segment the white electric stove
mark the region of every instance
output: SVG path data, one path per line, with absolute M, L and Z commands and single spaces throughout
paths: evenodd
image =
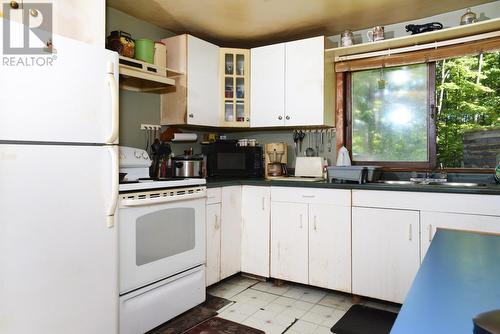
M 144 333 L 197 305 L 205 301 L 205 264 L 206 260 L 205 239 L 205 218 L 206 180 L 201 178 L 177 179 L 149 179 L 150 158 L 144 150 L 127 147 L 120 147 L 120 173 L 127 173 L 125 179 L 119 186 L 119 250 L 120 334 Z

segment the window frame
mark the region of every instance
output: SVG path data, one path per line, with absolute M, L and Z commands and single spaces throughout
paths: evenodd
M 353 165 L 375 165 L 393 169 L 433 169 L 437 167 L 436 124 L 435 120 L 436 112 L 435 77 L 436 62 L 427 62 L 428 79 L 427 124 L 427 146 L 428 158 L 426 162 L 398 161 L 399 162 L 381 161 L 354 161 L 351 159 Z M 344 100 L 345 102 L 345 141 L 346 147 L 352 155 L 352 72 L 348 70 L 345 74 Z M 399 67 L 404 65 L 393 66 Z
M 347 112 L 345 108 L 348 108 L 346 89 L 347 73 L 350 71 L 379 68 L 383 66 L 387 67 L 408 65 L 418 63 L 428 62 L 433 62 L 444 59 L 470 55 L 476 55 L 482 52 L 500 51 L 500 37 L 496 35 L 492 36 L 476 35 L 486 31 L 475 32 L 471 37 L 478 36 L 482 38 L 456 43 L 448 45 L 400 53 L 376 54 L 371 54 L 367 53 L 359 55 L 354 59 L 342 59 L 343 54 L 335 55 L 334 68 L 336 84 L 335 91 L 336 100 L 335 105 L 336 147 L 337 153 L 342 146 L 347 146 L 346 123 Z M 404 163 L 388 165 L 385 163 L 382 164 L 384 170 L 397 172 L 410 171 L 429 171 L 435 169 L 435 166 L 431 167 L 412 167 L 411 164 Z M 491 174 L 491 169 L 487 168 L 467 168 L 445 167 L 443 171 L 455 173 L 466 173 Z M 448 40 L 452 41 L 454 40 L 445 38 L 442 40 Z M 438 148 L 434 145 L 433 151 Z

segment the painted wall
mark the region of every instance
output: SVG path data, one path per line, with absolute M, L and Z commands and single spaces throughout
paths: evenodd
M 466 12 L 466 8 L 459 10 L 424 18 L 415 18 L 415 20 L 393 24 L 385 26 L 385 38 L 387 39 L 407 36 L 411 34 L 405 31 L 405 26 L 409 24 L 421 24 L 433 22 L 439 22 L 443 24 L 444 28 L 459 26 L 461 16 Z M 494 1 L 492 2 L 472 7 L 470 7 L 473 12 L 477 14 L 479 21 L 500 17 L 500 1 Z M 357 31 L 353 31 L 355 44 L 370 42 L 367 37 L 367 32 L 373 27 L 367 27 L 367 29 Z M 340 45 L 340 35 L 329 36 L 328 38 L 334 45 L 334 47 Z
M 288 166 L 294 168 L 295 166 L 295 157 L 293 135 L 293 129 L 288 130 L 266 130 L 242 132 L 226 133 L 227 137 L 231 139 L 240 139 L 245 138 L 252 139 L 256 139 L 258 143 L 263 145 L 269 143 L 285 141 L 288 146 L 287 157 L 288 155 Z M 332 148 L 330 152 L 328 152 L 326 138 L 325 134 L 324 147 L 324 153 L 319 155 L 326 158 L 330 164 L 334 164 L 336 158 L 334 133 L 333 132 Z M 305 151 L 308 146 L 309 138 L 313 138 L 314 135 L 308 135 L 307 133 L 302 145 L 302 152 L 299 153 L 299 156 L 305 156 Z M 315 148 L 313 140 L 312 148 Z
M 145 148 L 146 138 L 144 131 L 140 130 L 140 124 L 159 124 L 160 120 L 160 95 L 152 93 L 143 93 L 120 90 L 120 145 Z M 167 30 L 138 19 L 110 7 L 107 7 L 106 16 L 106 37 L 112 30 L 120 30 L 125 31 L 131 34 L 133 38 L 149 38 L 154 40 L 175 35 Z
M 145 133 L 139 129 L 141 123 L 159 124 L 160 118 L 160 100 L 158 95 L 154 94 L 130 92 L 121 90 L 120 95 L 120 144 L 137 147 L 145 148 Z M 174 154 L 182 154 L 184 149 L 192 147 L 195 153 L 201 152 L 200 143 L 205 132 L 214 132 L 227 135 L 229 139 L 253 138 L 262 144 L 273 142 L 284 141 L 288 144 L 289 166 L 293 167 L 295 156 L 293 149 L 293 129 L 285 130 L 261 130 L 238 132 L 226 132 L 215 129 L 211 131 L 195 131 L 199 136 L 198 142 L 171 144 Z M 156 39 L 174 35 L 169 31 L 133 17 L 112 8 L 107 7 L 107 23 L 106 30 L 108 35 L 111 30 L 123 30 L 131 33 L 134 38 L 146 37 Z M 465 9 L 434 16 L 386 26 L 387 38 L 406 36 L 404 25 L 411 23 L 419 24 L 436 21 L 441 22 L 446 27 L 457 26 Z M 500 17 L 500 1 L 495 1 L 483 5 L 472 7 L 473 11 L 477 13 L 481 20 Z M 336 155 L 335 148 L 335 140 L 333 139 L 331 153 L 326 148 L 324 156 L 328 159 L 329 163 L 334 164 Z M 354 32 L 359 40 L 366 42 L 366 30 Z M 334 42 L 339 42 L 339 35 L 328 37 Z M 307 147 L 308 139 L 306 138 L 303 144 L 303 151 Z M 188 129 L 181 129 L 185 132 L 193 132 Z

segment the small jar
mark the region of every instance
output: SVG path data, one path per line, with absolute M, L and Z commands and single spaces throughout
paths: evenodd
M 341 35 L 341 46 L 343 47 L 352 46 L 354 37 L 352 31 L 347 29 Z

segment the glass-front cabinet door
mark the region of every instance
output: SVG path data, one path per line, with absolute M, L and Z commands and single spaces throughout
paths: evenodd
M 221 67 L 222 85 L 221 89 L 222 93 L 222 109 L 221 113 L 223 126 L 228 127 L 249 127 L 249 96 L 250 78 L 249 74 L 250 70 L 250 51 L 246 49 L 239 49 L 221 48 Z

